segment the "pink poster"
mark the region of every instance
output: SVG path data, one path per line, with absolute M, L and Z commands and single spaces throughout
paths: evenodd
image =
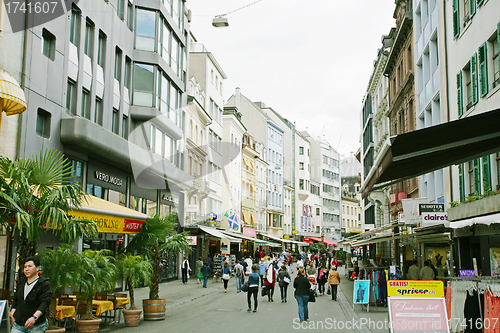
M 389 305 L 389 313 L 391 332 L 396 333 L 415 333 L 420 332 L 447 333 L 449 332 L 446 312 L 445 303 L 443 298 L 417 298 L 391 297 L 388 299 Z
M 256 233 L 255 229 L 249 228 L 243 228 L 243 235 L 245 235 L 251 237 L 256 237 Z

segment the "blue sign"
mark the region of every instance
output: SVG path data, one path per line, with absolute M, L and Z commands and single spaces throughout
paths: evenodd
M 216 214 L 212 212 L 208 214 L 209 220 L 212 221 L 216 221 L 217 219 L 217 214 Z
M 475 271 L 473 270 L 459 270 L 459 276 L 462 277 L 475 277 Z

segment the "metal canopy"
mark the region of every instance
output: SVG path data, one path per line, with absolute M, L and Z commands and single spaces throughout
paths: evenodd
M 443 168 L 454 164 L 458 164 L 496 152 L 500 150 L 500 108 L 491 111 L 430 127 L 406 133 L 388 138 L 379 156 L 375 162 L 362 187 L 363 198 L 371 191 Z

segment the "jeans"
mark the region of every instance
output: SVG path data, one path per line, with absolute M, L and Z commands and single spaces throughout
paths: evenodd
M 331 295 L 332 293 L 332 300 L 336 300 L 337 298 L 337 286 L 339 285 L 331 285 L 332 290 Z
M 251 309 L 251 297 L 253 294 L 254 302 L 254 310 L 258 310 L 257 309 L 258 302 L 257 299 L 259 288 L 260 287 L 256 286 L 254 287 L 249 287 L 249 289 L 247 293 L 247 296 L 248 308 Z
M 13 323 L 11 333 L 45 333 L 48 326 L 48 322 L 46 321 L 43 323 L 37 324 L 32 327 L 31 329 L 27 329 L 23 326 L 16 324 L 18 323 Z
M 242 276 L 236 276 L 236 287 L 238 292 L 242 291 L 241 290 L 241 289 L 243 282 Z
M 203 287 L 206 288 L 207 288 L 207 286 L 208 276 L 204 276 L 203 281 Z
M 319 293 L 324 293 L 325 291 L 325 285 L 326 281 L 322 282 L 319 282 Z
M 298 309 L 299 317 L 300 320 L 308 320 L 309 316 L 308 311 L 308 307 L 309 295 L 296 295 L 295 297 L 297 301 L 298 305 Z
M 286 300 L 287 296 L 287 292 L 288 284 L 284 284 L 283 286 L 280 286 L 281 296 L 281 301 Z

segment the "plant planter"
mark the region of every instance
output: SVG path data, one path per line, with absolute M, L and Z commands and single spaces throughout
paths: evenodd
M 102 320 L 100 319 L 95 319 L 91 320 L 76 320 L 77 328 L 78 328 L 78 332 L 83 333 L 93 333 L 98 331 L 99 327 L 100 324 Z
M 131 310 L 129 309 L 123 309 L 122 312 L 124 317 L 125 325 L 125 326 L 130 327 L 138 326 L 140 318 L 142 311 L 142 309 Z
M 50 329 L 46 330 L 46 333 L 63 333 L 67 330 L 64 328 L 58 328 L 56 329 Z
M 482 199 L 462 204 L 448 209 L 448 221 L 454 221 L 468 218 L 490 214 L 500 211 L 500 195 L 494 195 L 494 196 L 482 198 Z
M 143 300 L 144 320 L 156 321 L 157 320 L 164 320 L 165 318 L 166 304 L 166 300 L 164 299 L 152 300 L 146 299 L 148 300 Z

